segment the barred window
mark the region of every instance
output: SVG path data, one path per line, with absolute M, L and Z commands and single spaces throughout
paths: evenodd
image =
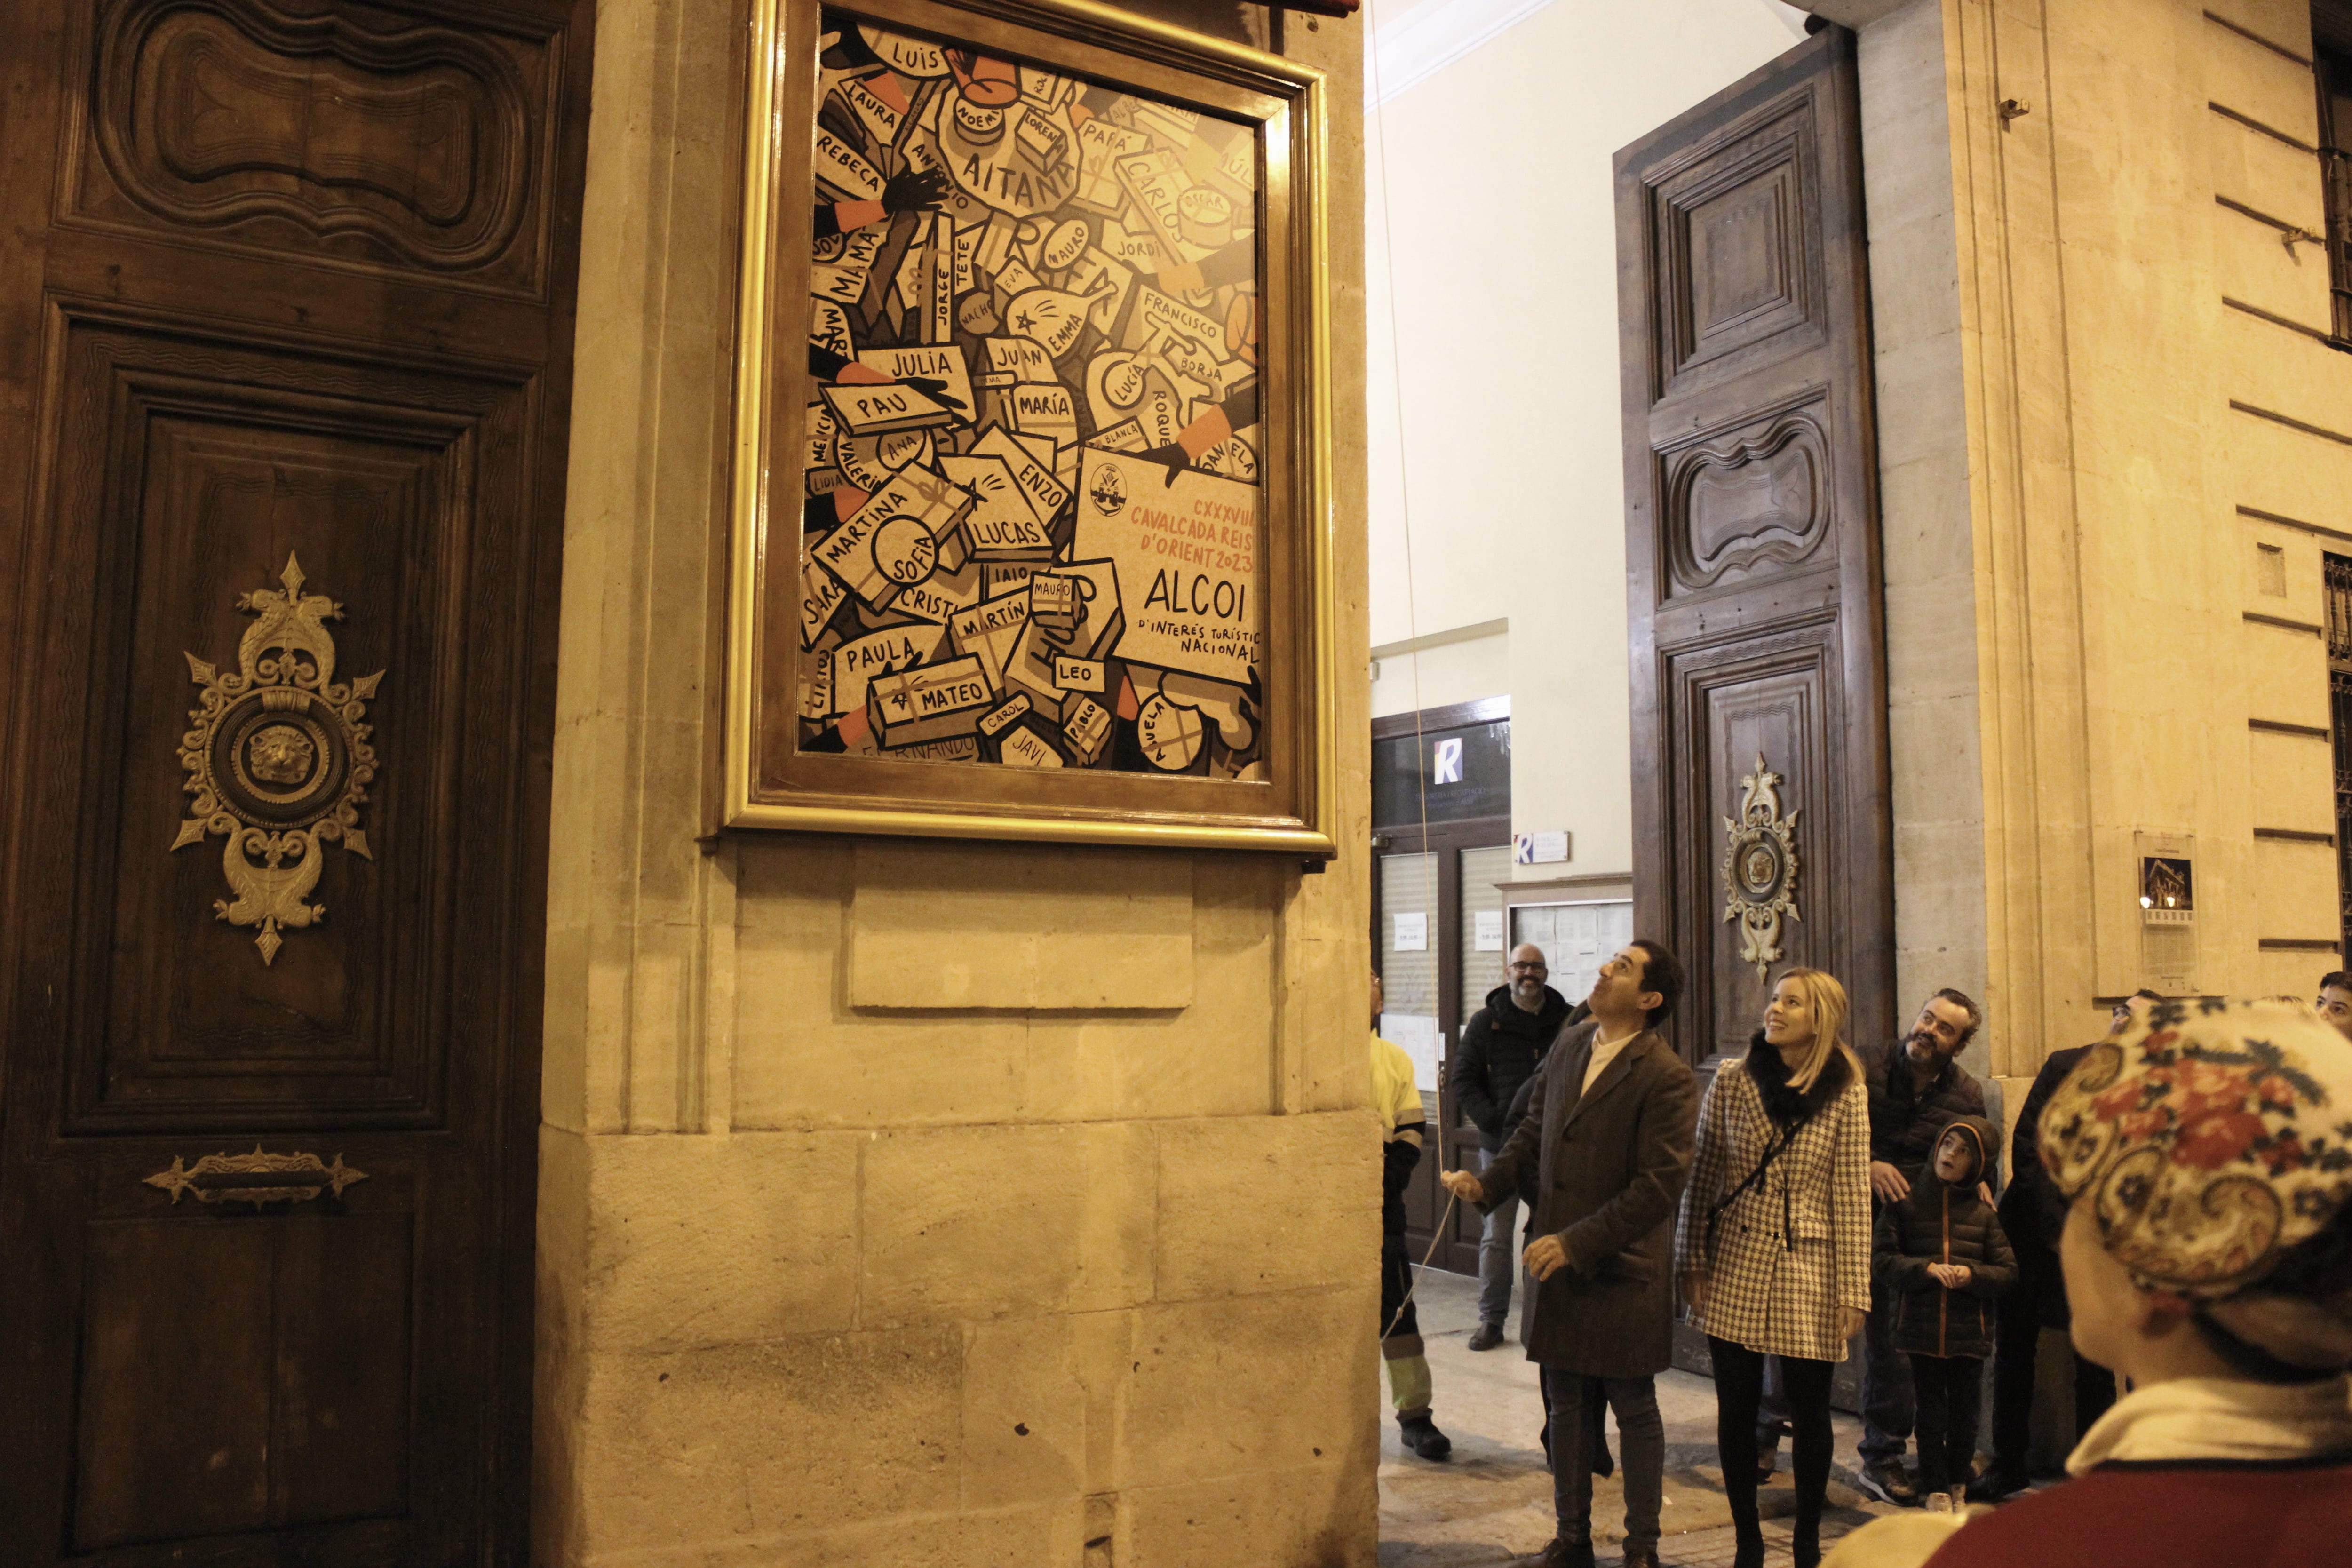
M 2352 954 L 2352 559 L 2329 553 L 2324 559 L 2337 851 L 2339 863 L 2339 921 L 2347 954 Z M 2343 294 L 2338 293 L 2338 309 L 2342 310 Z
M 2318 123 L 2326 214 L 2326 240 L 2333 300 L 2333 336 L 2339 346 L 2352 347 L 2352 6 L 2337 1 L 2314 6 L 2315 62 L 2318 89 Z

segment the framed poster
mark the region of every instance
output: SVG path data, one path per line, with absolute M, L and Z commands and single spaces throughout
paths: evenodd
M 722 823 L 735 826 L 1248 847 L 1329 856 L 1335 788 L 1328 347 L 1320 165 L 1322 78 L 1310 68 L 1071 0 L 873 0 L 824 6 L 763 3 L 753 71 L 738 368 Z

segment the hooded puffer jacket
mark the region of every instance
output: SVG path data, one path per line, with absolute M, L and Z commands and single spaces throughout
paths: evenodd
M 1985 1118 L 1963 1115 L 1946 1128 L 1946 1136 L 1960 1131 L 1973 1151 L 1969 1170 L 1960 1181 L 1948 1184 L 1936 1173 L 1932 1155 L 1906 1198 L 1882 1207 L 1874 1236 L 1874 1268 L 1876 1278 L 1886 1289 L 1897 1347 L 1904 1352 L 1949 1357 L 1984 1357 L 1992 1353 L 1995 1324 L 1994 1300 L 2014 1286 L 2018 1267 L 1993 1205 L 1978 1194 L 1978 1183 L 1989 1178 L 1999 1135 Z M 1962 1264 L 1971 1269 L 1969 1280 L 1958 1289 L 1945 1288 L 1927 1272 L 1934 1264 Z

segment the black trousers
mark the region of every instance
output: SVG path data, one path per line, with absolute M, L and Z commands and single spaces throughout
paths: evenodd
M 2062 1274 L 2055 1255 L 2047 1248 L 2018 1247 L 2020 1278 L 2017 1287 L 1998 1301 L 1991 1436 L 1994 1468 L 2008 1477 L 2027 1476 L 2039 1333 L 2043 1327 L 2064 1328 L 2070 1321 Z M 2074 1373 L 2076 1440 L 2114 1402 L 2117 1394 L 2113 1373 L 2071 1352 Z
M 1982 1358 L 1959 1356 L 1941 1357 L 1913 1352 L 1908 1355 L 1916 1394 L 1915 1427 L 1919 1457 L 1919 1489 L 1923 1494 L 1950 1491 L 1954 1481 L 1966 1481 L 1971 1473 L 1981 1414 Z
M 1761 1542 L 1757 1503 L 1757 1421 L 1763 1384 L 1764 1354 L 1709 1335 L 1708 1342 L 1718 1397 L 1717 1448 L 1727 1501 L 1739 1541 Z M 1780 1384 L 1793 1432 L 1792 1455 L 1797 1502 L 1793 1546 L 1800 1564 L 1818 1561 L 1819 1531 L 1833 1445 L 1830 1396 L 1833 1363 L 1790 1356 L 1780 1356 Z

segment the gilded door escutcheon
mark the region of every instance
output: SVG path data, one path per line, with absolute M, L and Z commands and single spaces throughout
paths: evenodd
M 327 596 L 302 593 L 306 578 L 291 552 L 278 589 L 262 588 L 239 595 L 236 607 L 257 618 L 239 641 L 237 672 L 224 673 L 192 653 L 185 656 L 201 694 L 179 753 L 194 804 L 171 850 L 224 833 L 223 873 L 236 898 L 214 900 L 216 917 L 238 927 L 258 926 L 255 942 L 267 966 L 282 945 L 281 929 L 307 927 L 324 918 L 325 907 L 307 901 L 320 877 L 322 843 L 340 840 L 351 853 L 373 858 L 358 814 L 376 769 L 365 709 L 383 674 L 335 683 L 336 648 L 324 622 L 341 618 L 343 606 Z
M 1740 779 L 1744 791 L 1738 818 L 1722 818 L 1728 843 L 1723 870 L 1727 889 L 1723 921 L 1739 922 L 1743 962 L 1755 964 L 1759 981 L 1766 977 L 1769 965 L 1785 956 L 1780 945 L 1781 918 L 1801 919 L 1795 902 L 1799 861 L 1794 831 L 1801 807 L 1783 814 L 1778 790 L 1781 776 L 1768 771 L 1759 752 L 1752 773 Z

